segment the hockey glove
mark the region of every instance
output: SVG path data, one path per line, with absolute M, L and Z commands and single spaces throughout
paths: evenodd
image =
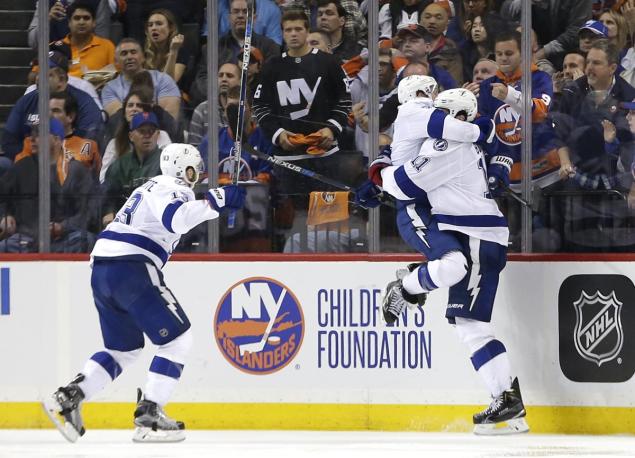
M 380 196 L 382 192 L 371 180 L 368 180 L 355 190 L 355 204 L 365 208 L 373 208 L 378 207 L 381 203 L 378 197 Z
M 487 171 L 488 177 L 488 186 L 490 193 L 493 198 L 501 196 L 506 189 L 508 189 L 510 181 L 509 175 L 513 162 L 511 158 L 504 156 L 494 156 L 490 161 Z
M 381 187 L 383 182 L 381 175 L 381 170 L 393 164 L 392 163 L 390 157 L 384 154 L 380 154 L 369 166 L 368 175 L 369 179 L 377 186 Z
M 480 131 L 480 134 L 477 143 L 484 142 L 488 144 L 492 143 L 494 139 L 495 131 L 495 125 L 494 121 L 490 118 L 485 116 L 479 116 L 478 118 L 474 119 L 473 124 L 477 125 Z
M 238 210 L 244 205 L 246 193 L 244 189 L 236 185 L 229 185 L 218 188 L 210 189 L 205 195 L 213 209 L 220 213 L 226 210 Z

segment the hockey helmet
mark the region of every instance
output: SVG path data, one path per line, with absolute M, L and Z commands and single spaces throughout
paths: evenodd
M 432 98 L 437 88 L 436 80 L 432 77 L 424 75 L 410 75 L 401 80 L 398 85 L 398 99 L 401 105 L 402 104 L 415 98 L 418 97 L 418 92 L 423 92 L 425 97 Z
M 199 180 L 200 176 L 204 169 L 202 159 L 198 150 L 193 145 L 178 143 L 173 143 L 166 146 L 161 152 L 160 167 L 163 175 L 174 177 L 186 182 L 192 189 Z
M 476 96 L 470 90 L 459 88 L 451 89 L 441 92 L 434 101 L 434 108 L 440 108 L 447 109 L 452 117 L 456 118 L 460 113 L 464 113 L 467 121 L 472 121 L 475 119 L 478 109 L 478 104 Z

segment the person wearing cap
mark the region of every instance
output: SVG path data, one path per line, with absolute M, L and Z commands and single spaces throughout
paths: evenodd
M 394 41 L 398 43 L 399 49 L 408 60 L 410 62 L 417 62 L 429 66 L 429 76 L 434 77 L 439 85 L 439 91 L 455 88 L 458 86 L 455 80 L 449 72 L 434 63 L 429 61 L 429 56 L 434 38 L 421 24 L 410 24 L 400 28 L 398 31 Z
M 48 77 L 50 92 L 67 92 L 74 97 L 78 105 L 77 121 L 75 126 L 77 135 L 98 141 L 103 130 L 103 120 L 101 111 L 89 94 L 68 84 L 68 58 L 58 51 L 49 51 L 49 70 Z M 2 133 L 1 147 L 6 157 L 13 159 L 23 148 L 23 143 L 25 136 L 23 126 L 28 123 L 33 123 L 39 119 L 38 110 L 38 90 L 34 90 L 19 98 L 10 113 Z
M 159 123 L 155 114 L 151 112 L 141 112 L 134 115 L 130 123 L 130 130 L 129 137 L 132 144 L 132 150 L 117 159 L 107 170 L 104 184 L 106 197 L 104 207 L 102 222 L 105 226 L 114 219 L 114 211 L 123 205 L 126 195 L 140 183 L 151 177 L 161 174 L 160 167 L 160 151 L 158 146 L 159 128 Z
M 47 0 L 49 4 L 49 38 L 44 42 L 50 42 L 61 40 L 69 34 L 69 29 L 67 9 L 73 2 L 73 0 Z M 111 16 L 117 12 L 111 9 L 115 2 L 98 0 L 81 0 L 84 2 L 90 4 L 95 12 L 94 16 L 96 20 L 95 34 L 101 37 L 109 38 L 111 31 Z M 39 28 L 40 0 L 35 3 L 35 11 L 28 29 L 28 42 L 30 47 L 34 50 L 38 49 L 38 44 L 43 41 L 39 36 Z
M 349 36 L 345 31 L 344 26 L 346 22 L 346 12 L 339 0 L 317 0 L 317 28 L 326 32 L 329 36 L 330 47 L 331 53 L 337 57 L 342 63 L 351 58 L 360 54 L 362 47 L 356 40 L 354 36 Z
M 599 39 L 608 38 L 608 30 L 604 24 L 599 21 L 589 20 L 581 27 L 578 35 L 579 37 L 579 50 L 585 54 L 590 50 L 592 44 Z
M 444 36 L 450 20 L 450 8 L 447 0 L 443 2 L 438 2 L 432 3 L 425 8 L 420 19 L 420 23 L 427 31 L 431 35 L 430 50 L 428 56 L 428 61 L 432 62 L 448 71 L 453 78 L 459 85 L 463 83 L 463 64 L 461 55 L 454 41 Z
M 50 118 L 50 128 L 49 145 L 51 209 L 50 222 L 51 252 L 85 252 L 95 238 L 87 230 L 90 217 L 88 201 L 93 188 L 93 181 L 88 169 L 77 161 L 69 161 L 65 179 L 61 180 L 57 172 L 57 161 L 64 153 L 62 144 L 65 134 L 63 125 L 58 119 Z M 37 252 L 38 216 L 37 200 L 39 177 L 39 143 L 38 124 L 29 126 L 31 154 L 21 157 L 0 178 L 0 252 L 8 253 Z
M 244 41 L 247 18 L 249 11 L 249 4 L 248 0 L 230 0 L 229 5 L 229 10 L 230 30 L 218 39 L 218 59 L 219 65 L 226 62 L 235 62 L 235 58 L 242 50 Z M 280 56 L 280 46 L 274 41 L 263 35 L 253 32 L 251 39 L 251 46 L 259 49 L 263 57 L 265 62 L 276 56 Z M 255 19 L 257 19 L 257 5 L 254 5 L 254 12 Z
M 247 93 L 249 98 L 252 98 L 254 92 L 256 87 L 256 83 L 261 69 L 264 62 L 264 58 L 259 48 L 251 47 L 249 61 L 247 72 Z M 242 68 L 243 56 L 243 52 L 241 51 L 237 57 L 237 65 Z

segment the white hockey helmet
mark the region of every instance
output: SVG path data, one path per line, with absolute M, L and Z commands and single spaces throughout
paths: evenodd
M 452 117 L 456 117 L 459 113 L 465 113 L 467 121 L 473 121 L 475 118 L 478 111 L 478 104 L 476 96 L 469 90 L 460 88 L 456 88 L 443 91 L 438 95 L 434 101 L 434 107 L 447 109 Z
M 164 147 L 161 152 L 160 167 L 163 175 L 174 177 L 186 182 L 192 189 L 199 180 L 200 176 L 204 169 L 202 158 L 198 150 L 193 145 L 178 143 L 173 143 Z
M 432 98 L 433 95 L 437 88 L 437 81 L 432 77 L 424 75 L 411 75 L 403 78 L 398 85 L 398 99 L 401 105 L 402 104 L 415 98 L 418 97 L 418 92 L 423 92 L 425 97 Z

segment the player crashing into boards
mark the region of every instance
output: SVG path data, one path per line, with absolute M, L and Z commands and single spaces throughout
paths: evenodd
M 91 254 L 92 269 L 91 284 L 105 348 L 90 357 L 79 374 L 68 385 L 61 387 L 43 402 L 45 412 L 68 441 L 74 442 L 85 433 L 81 413 L 82 403 L 93 397 L 138 358 L 144 345 L 144 334 L 158 347 L 149 369 L 144 392 L 138 390 L 137 406 L 134 412 L 134 442 L 176 442 L 184 439 L 184 424 L 167 416 L 164 409 L 183 371 L 185 360 L 193 339 L 189 320 L 185 312 L 164 282 L 161 270 L 182 236 L 202 222 L 217 218 L 221 212 L 240 209 L 244 205 L 245 191 L 235 184 L 208 190 L 204 199 L 196 200 L 193 189 L 203 170 L 203 162 L 196 148 L 187 144 L 170 144 L 161 152 L 160 165 L 162 173 L 134 190 L 115 218 L 101 233 Z
M 517 378 L 513 378 L 505 346 L 496 338 L 490 321 L 500 273 L 506 264 L 506 250 L 509 234 L 506 221 L 491 194 L 500 192 L 500 181 L 506 182 L 510 170 L 493 157 L 486 165 L 483 148 L 477 143 L 428 138 L 423 144 L 417 157 L 399 166 L 384 163 L 379 171 L 369 172 L 376 189 L 361 198 L 373 207 L 372 197 L 384 190 L 405 204 L 420 203 L 409 225 L 399 225 L 400 232 L 405 241 L 429 258 L 427 263 L 412 265 L 387 287 L 382 309 L 387 323 L 394 322 L 409 304 L 417 306 L 417 297 L 440 287 L 450 287 L 446 317 L 455 329 L 460 339 L 470 350 L 472 364 L 487 386 L 493 399 L 489 407 L 473 416 L 474 433 L 487 435 L 521 433 L 529 430 L 525 418 L 526 414 Z M 434 106 L 451 117 L 465 121 L 473 121 L 477 113 L 477 101 L 472 93 L 464 89 L 452 89 L 441 93 L 434 99 Z

